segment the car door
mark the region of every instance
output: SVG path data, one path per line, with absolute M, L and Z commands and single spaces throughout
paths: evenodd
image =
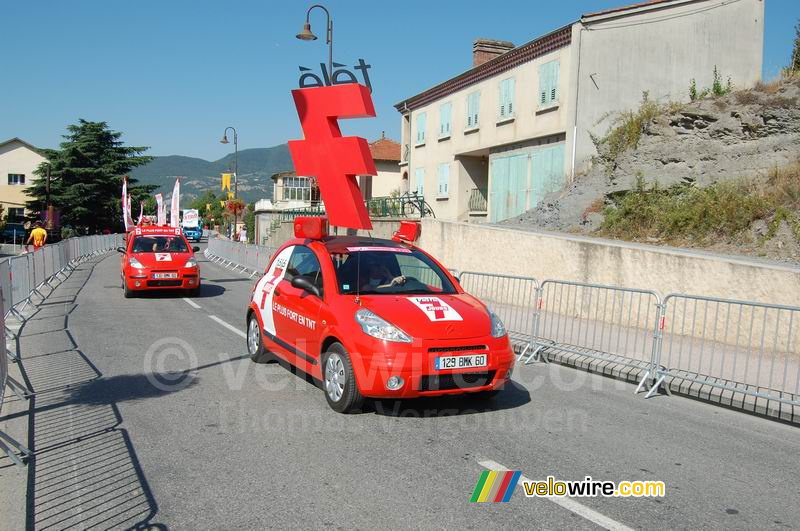
M 286 331 L 283 339 L 291 344 L 298 361 L 313 365 L 317 364 L 321 342 L 321 327 L 318 322 L 321 307 L 323 303 L 322 298 L 291 285 L 292 279 L 298 276 L 305 276 L 320 290 L 320 294 L 324 297 L 324 290 L 320 263 L 314 252 L 305 245 L 296 245 L 293 250 L 284 276 L 280 283 L 278 291 L 273 300 L 273 311 L 277 326 Z

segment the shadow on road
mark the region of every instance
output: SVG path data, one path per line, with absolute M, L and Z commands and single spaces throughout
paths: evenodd
M 219 297 L 223 295 L 226 291 L 223 286 L 219 286 L 212 284 L 202 283 L 199 295 L 189 295 L 185 290 L 164 290 L 142 291 L 135 294 L 135 298 L 152 299 L 178 298 L 187 297 L 194 299 L 197 298 L 204 298 Z
M 480 398 L 466 394 L 453 396 L 435 397 L 427 397 L 405 400 L 376 400 L 366 403 L 366 412 L 373 412 L 378 415 L 394 417 L 403 417 L 432 418 L 446 416 L 453 416 L 482 414 L 521 407 L 531 401 L 530 393 L 525 387 L 512 381 L 504 390 L 492 398 Z
M 34 318 L 27 321 L 20 330 L 20 351 L 32 353 L 30 357 L 22 356 L 19 369 L 25 382 L 35 393 L 29 403 L 28 418 L 28 447 L 34 452 L 29 461 L 26 498 L 26 529 L 105 528 L 164 528 L 151 522 L 158 512 L 158 507 L 127 431 L 121 427 L 122 419 L 117 405 L 118 401 L 150 398 L 166 392 L 147 385 L 146 376 L 103 379 L 101 373 L 77 344 L 69 330 L 69 319 L 78 295 L 88 280 L 100 258 L 80 265 L 67 281 L 58 286 L 39 307 Z

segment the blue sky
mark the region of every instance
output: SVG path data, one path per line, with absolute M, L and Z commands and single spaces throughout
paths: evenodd
M 310 43 L 295 39 L 311 2 L 262 0 L 139 0 L 132 2 L 101 0 L 48 1 L 29 0 L 4 6 L 1 24 L 5 51 L 0 56 L 0 140 L 18 136 L 38 146 L 56 147 L 66 126 L 81 118 L 107 121 L 129 144 L 150 146 L 152 155 L 181 154 L 215 160 L 232 149 L 217 142 L 226 126 L 233 125 L 238 129 L 241 149 L 276 145 L 301 134 L 289 91 L 297 86 L 299 65 L 317 68 L 328 57 L 324 38 Z M 578 0 L 546 3 L 529 0 L 505 0 L 501 2 L 408 0 L 390 3 L 356 0 L 326 0 L 334 20 L 334 61 L 352 65 L 361 57 L 369 63 L 377 118 L 345 122 L 344 132 L 374 139 L 383 132 L 399 140 L 400 116 L 391 105 L 470 67 L 472 40 L 478 36 L 508 40 L 520 44 L 579 18 L 581 13 L 628 4 L 631 0 Z M 764 76 L 772 79 L 789 60 L 794 25 L 800 17 L 799 0 L 766 0 Z M 316 9 L 311 20 L 314 32 L 324 36 L 324 14 Z

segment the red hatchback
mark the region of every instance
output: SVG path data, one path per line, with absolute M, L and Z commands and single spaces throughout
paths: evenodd
M 500 319 L 479 300 L 463 291 L 456 279 L 430 255 L 408 242 L 348 236 L 340 237 L 303 233 L 302 223 L 296 223 L 296 238 L 283 245 L 274 256 L 265 274 L 256 284 L 247 311 L 247 344 L 251 359 L 262 362 L 275 354 L 322 382 L 329 405 L 339 413 L 358 409 L 363 397 L 402 398 L 469 393 L 484 399 L 500 391 L 511 376 L 515 358 L 506 331 Z
M 198 263 L 193 253 L 199 251 L 199 247 L 190 247 L 180 228 L 165 226 L 149 226 L 147 227 L 136 227 L 127 234 L 125 247 L 117 248 L 123 255 L 121 269 L 122 285 L 125 297 L 129 298 L 138 292 L 147 290 L 184 289 L 192 295 L 197 295 L 200 290 L 200 275 Z

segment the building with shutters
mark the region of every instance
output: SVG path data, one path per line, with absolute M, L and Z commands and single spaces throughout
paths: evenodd
M 16 137 L 0 143 L 0 204 L 3 208 L 6 221 L 10 223 L 21 223 L 26 215 L 25 204 L 30 198 L 24 191 L 32 184 L 34 177 L 34 172 L 46 159 L 36 147 L 21 139 Z
M 406 99 L 394 106 L 401 114 L 402 171 L 408 173 L 410 190 L 423 194 L 441 220 L 501 222 L 536 206 L 547 193 L 562 189 L 577 173 L 587 168 L 596 151 L 590 135 L 607 131 L 610 113 L 636 108 L 647 90 L 650 99 L 664 101 L 687 101 L 689 83 L 694 78 L 699 87 L 712 86 L 714 67 L 735 86 L 750 86 L 760 79 L 762 71 L 764 0 L 654 0 L 585 15 L 576 21 L 519 46 L 505 41 L 476 39 L 473 46 L 473 65 L 469 70 Z

